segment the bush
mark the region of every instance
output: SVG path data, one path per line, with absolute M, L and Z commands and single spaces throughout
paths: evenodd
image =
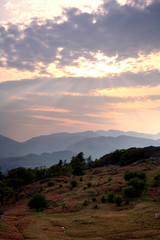
M 130 179 L 127 184 L 128 186 L 132 186 L 137 190 L 135 191 L 140 191 L 141 192 L 144 188 L 145 184 L 144 180 L 138 179 L 140 178 L 135 177 L 135 178 Z
M 97 201 L 96 197 L 92 197 L 92 202 L 96 202 Z
M 116 195 L 114 198 L 114 202 L 115 202 L 117 206 L 121 206 L 122 202 L 122 197 L 120 195 Z
M 84 199 L 83 206 L 88 206 L 88 202 L 89 201 L 85 200 Z
M 107 198 L 110 203 L 113 203 L 114 201 L 114 199 L 115 195 L 113 191 L 110 191 L 108 194 Z
M 77 187 L 77 181 L 75 180 L 73 180 L 69 183 L 71 184 L 71 188 Z
M 127 181 L 128 181 L 133 178 L 138 178 L 142 180 L 146 181 L 146 176 L 145 172 L 132 171 L 128 170 L 127 170 L 124 175 L 124 179 Z
M 87 183 L 88 188 L 90 188 L 92 185 L 92 183 L 90 182 Z
M 107 183 L 111 181 L 112 181 L 112 177 L 108 177 L 107 182 Z
M 47 183 L 48 187 L 51 187 L 55 185 L 53 181 L 50 181 Z
M 130 186 L 128 186 L 123 189 L 124 195 L 126 198 L 131 198 L 138 197 L 138 193 L 139 194 L 136 190 L 131 184 Z
M 93 207 L 94 209 L 98 209 L 98 205 L 96 203 Z
M 103 194 L 101 198 L 101 202 L 104 203 L 106 202 L 106 198 L 104 194 Z
M 129 170 L 125 172 L 124 177 L 124 178 L 127 182 L 127 187 L 123 189 L 125 197 L 127 198 L 131 198 L 138 197 L 140 196 L 145 186 L 146 182 L 146 174 L 143 172 L 133 171 L 129 171 Z
M 81 178 L 78 180 L 82 182 L 83 181 L 83 177 L 79 177 Z
M 48 202 L 45 197 L 45 196 L 39 193 L 36 193 L 28 203 L 28 207 L 29 205 L 30 209 L 43 210 L 47 208 L 48 208 Z
M 160 172 L 156 173 L 156 175 L 154 177 L 154 186 L 158 186 L 160 183 Z

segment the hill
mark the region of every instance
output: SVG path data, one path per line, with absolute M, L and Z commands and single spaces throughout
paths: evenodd
M 29 185 L 24 186 L 19 194 L 19 199 L 16 203 L 14 200 L 14 193 L 9 199 L 5 208 L 4 217 L 4 221 L 0 223 L 0 232 L 1 240 L 5 240 L 14 239 L 18 240 L 27 239 L 52 240 L 52 239 L 67 240 L 75 239 L 112 240 L 146 239 L 147 240 L 151 239 L 155 240 L 159 240 L 159 222 L 156 218 L 155 213 L 160 211 L 159 199 L 160 185 L 160 181 L 156 180 L 160 173 L 160 148 L 140 149 L 144 152 L 147 151 L 147 155 L 135 162 L 126 166 L 112 165 L 108 163 L 109 165 L 102 167 L 89 169 L 85 171 L 83 176 L 63 176 L 46 179 L 42 179 Z M 128 199 L 124 198 L 124 189 L 128 184 L 123 177 L 126 172 L 136 173 L 145 180 L 145 188 L 140 196 Z M 30 209 L 27 204 L 37 191 L 42 194 L 47 198 L 50 207 L 43 212 Z M 108 197 L 111 192 L 118 196 L 122 196 L 122 202 L 118 206 L 115 201 L 110 202 Z M 71 185 L 74 179 L 78 183 L 74 186 Z M 128 149 L 128 152 L 132 152 L 133 149 Z
M 9 170 L 19 167 L 32 168 L 41 167 L 45 167 L 47 168 L 59 162 L 59 160 L 66 160 L 68 163 L 75 154 L 76 156 L 76 154 L 70 151 L 57 151 L 59 152 L 47 153 L 43 153 L 40 155 L 30 154 L 26 156 L 18 157 L 14 157 L 2 159 L 0 159 L 0 168 L 3 173 L 5 173 Z

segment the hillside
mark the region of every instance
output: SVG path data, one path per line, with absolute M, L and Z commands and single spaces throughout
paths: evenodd
M 109 164 L 108 166 L 93 168 L 86 170 L 82 176 L 62 176 L 44 179 L 33 183 L 22 188 L 17 202 L 13 201 L 13 194 L 7 201 L 4 214 L 4 221 L 0 223 L 0 232 L 1 240 L 7 240 L 11 239 L 20 240 L 26 239 L 52 240 L 56 239 L 63 240 L 68 240 L 75 239 L 80 240 L 84 239 L 87 240 L 91 239 L 95 240 L 99 239 L 104 240 L 127 240 L 134 239 L 159 240 L 159 220 L 156 220 L 155 213 L 160 211 L 160 182 L 157 178 L 160 174 L 160 148 L 149 148 L 147 149 L 140 149 L 148 153 L 145 157 L 126 166 L 113 165 Z M 146 175 L 146 183 L 141 195 L 133 198 L 124 198 L 124 191 L 128 182 L 123 178 L 126 171 L 141 173 L 141 177 Z M 49 202 L 49 208 L 43 211 L 36 211 L 28 207 L 27 203 L 36 192 L 43 194 Z M 117 205 L 116 202 L 110 203 L 108 197 L 111 190 L 117 196 L 122 196 L 122 201 L 120 205 Z M 73 179 L 78 185 L 72 186 Z M 130 148 L 128 152 L 133 151 Z M 109 156 L 109 154 L 103 157 Z

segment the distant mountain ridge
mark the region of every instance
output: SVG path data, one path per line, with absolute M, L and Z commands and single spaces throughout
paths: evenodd
M 29 154 L 37 154 L 39 155 L 45 152 L 51 153 L 57 151 L 62 151 L 70 149 L 79 142 L 83 141 L 85 141 L 86 145 L 88 141 L 92 142 L 93 140 L 94 144 L 96 140 L 97 139 L 91 140 L 93 138 L 104 137 L 118 137 L 122 135 L 133 137 L 154 140 L 158 140 L 156 139 L 160 138 L 160 133 L 153 135 L 151 135 L 143 133 L 133 132 L 131 131 L 127 132 L 116 130 L 112 130 L 106 131 L 101 130 L 97 131 L 91 131 L 72 133 L 62 132 L 64 133 L 54 133 L 49 135 L 45 135 L 37 137 L 32 138 L 24 142 L 18 142 L 9 138 L 0 135 L 0 158 L 12 157 L 28 155 Z M 157 143 L 153 141 L 153 143 L 151 140 L 150 144 L 156 144 L 157 147 Z M 117 148 L 118 146 L 116 142 Z M 145 140 L 140 139 L 143 141 Z M 103 138 L 98 138 L 101 139 Z M 107 143 L 110 144 L 112 143 Z
M 93 137 L 97 136 L 97 134 L 91 131 L 87 131 L 87 132 L 74 133 L 72 134 L 64 132 L 65 133 L 53 133 L 53 134 L 36 137 L 30 139 L 25 142 L 18 142 L 4 136 L 0 135 L 0 158 L 12 157 L 28 155 L 29 154 L 41 154 L 45 152 L 51 153 L 57 151 L 62 151 L 74 143 L 89 137 Z
M 69 155 L 70 159 L 74 155 L 80 152 L 84 152 L 85 156 L 91 155 L 93 159 L 98 158 L 117 149 L 126 149 L 132 147 L 160 146 L 160 140 L 157 139 L 160 134 L 151 135 L 142 133 L 132 132 L 126 132 L 114 130 L 104 131 L 100 130 L 98 131 L 91 131 L 72 133 L 62 132 L 64 133 L 55 133 L 48 135 L 41 136 L 32 138 L 25 142 L 18 142 L 6 137 L 0 135 L 0 168 L 4 163 L 7 157 L 6 165 L 14 165 L 11 163 L 16 162 L 17 157 L 22 157 L 18 164 L 22 161 L 24 166 L 33 167 L 37 161 L 37 166 L 51 164 L 52 162 L 49 163 L 45 162 L 45 158 L 43 153 L 52 154 L 55 156 L 55 152 L 59 152 L 64 153 L 64 158 L 62 153 L 58 158 L 57 154 L 57 161 L 61 159 L 64 160 L 66 151 L 72 153 Z M 37 155 L 33 158 L 29 158 L 28 154 L 32 154 Z M 24 164 L 24 161 L 28 161 L 29 162 Z M 42 163 L 44 158 L 44 164 Z
M 144 138 L 140 138 L 122 135 L 123 136 L 113 137 L 106 137 L 102 136 L 93 138 L 88 138 L 78 142 L 66 149 L 72 152 L 74 148 L 74 152 L 79 152 L 83 151 L 86 155 L 90 155 L 95 158 L 98 158 L 117 149 L 127 149 L 133 147 L 139 147 L 156 146 L 160 146 L 160 140 L 155 140 Z

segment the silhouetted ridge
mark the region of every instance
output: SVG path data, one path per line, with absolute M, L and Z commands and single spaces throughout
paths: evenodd
M 107 154 L 100 158 L 101 159 L 96 161 L 98 162 L 99 160 L 99 162 L 102 166 L 110 164 L 124 166 L 129 165 L 137 161 L 145 159 L 154 158 L 159 162 L 160 162 L 160 147 L 156 147 L 150 146 L 151 147 L 137 148 L 132 148 L 125 150 L 126 149 L 117 150 L 109 154 Z

